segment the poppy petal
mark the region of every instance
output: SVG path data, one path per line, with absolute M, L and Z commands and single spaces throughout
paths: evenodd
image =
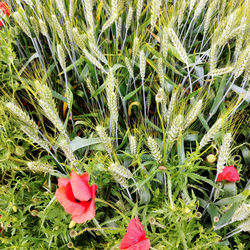
M 240 179 L 239 175 L 236 168 L 233 166 L 226 166 L 218 176 L 216 180 L 217 181 L 221 181 L 225 180 L 231 182 L 239 181 Z
M 85 173 L 80 176 L 80 177 L 82 181 L 84 181 L 87 185 L 89 181 L 89 178 L 88 173 Z
M 92 198 L 90 202 L 88 202 L 88 207 L 85 207 L 86 208 L 83 214 L 77 215 L 73 214 L 72 216 L 72 220 L 76 223 L 83 223 L 87 221 L 88 220 L 90 220 L 95 217 L 95 195 L 97 188 L 97 184 L 96 186 L 95 184 L 90 187 L 91 191 Z M 85 203 L 85 206 L 87 202 L 82 202 L 80 203 Z
M 145 239 L 128 248 L 125 249 L 129 250 L 149 250 L 150 248 L 150 240 L 146 238 Z
M 91 194 L 89 185 L 84 181 L 83 181 L 79 175 L 78 175 L 73 171 L 71 171 L 71 177 L 70 181 L 74 196 L 74 197 L 80 201 L 89 201 L 91 198 Z
M 122 240 L 120 245 L 120 249 L 125 249 L 132 246 L 145 239 L 145 231 L 141 223 L 138 218 L 135 218 L 131 220 L 127 228 L 127 232 L 124 236 Z
M 57 199 L 59 202 L 64 208 L 67 213 L 72 214 L 79 214 L 77 215 L 84 213 L 85 207 L 75 201 L 72 190 L 70 185 L 69 183 L 66 187 L 62 187 L 57 189 L 55 194 Z
M 58 184 L 59 188 L 62 187 L 66 187 L 68 183 L 69 184 L 70 183 L 70 179 L 61 177 L 61 178 L 58 179 Z

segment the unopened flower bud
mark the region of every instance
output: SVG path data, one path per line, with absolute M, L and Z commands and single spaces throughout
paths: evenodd
M 77 232 L 75 230 L 71 230 L 73 231 L 70 231 L 70 237 L 74 237 L 77 236 Z
M 11 207 L 13 208 L 12 209 L 15 214 L 17 211 L 17 207 L 15 205 Z
M 151 224 L 155 224 L 155 218 L 151 217 L 149 219 L 149 223 Z
M 213 220 L 215 223 L 219 222 L 219 217 L 217 216 L 216 215 L 213 219 Z
M 74 248 L 74 244 L 71 242 L 70 241 L 67 245 L 68 248 Z
M 199 212 L 196 212 L 195 215 L 196 218 L 200 219 L 202 216 L 203 215 Z
M 73 228 L 74 227 L 76 223 L 73 221 L 71 221 L 69 225 L 69 228 Z
M 159 166 L 158 169 L 161 170 L 165 170 L 168 169 L 164 166 Z
M 37 217 L 39 213 L 39 211 L 37 210 L 33 210 L 32 209 L 31 214 L 33 217 Z
M 206 161 L 209 163 L 214 163 L 217 159 L 217 157 L 215 155 L 211 154 L 210 154 L 206 157 Z

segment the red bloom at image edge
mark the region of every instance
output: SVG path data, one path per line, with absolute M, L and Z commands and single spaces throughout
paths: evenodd
M 127 228 L 127 231 L 122 240 L 119 249 L 136 250 L 146 250 L 150 249 L 150 240 L 147 238 L 146 237 L 145 231 L 141 223 L 138 218 L 135 218 L 131 220 Z
M 233 166 L 226 166 L 221 173 L 220 172 L 216 180 L 217 181 L 223 181 L 223 180 L 231 182 L 239 181 L 240 179 L 239 175 L 235 167 Z
M 1 11 L 7 16 L 11 15 L 10 14 L 10 10 L 8 4 L 4 2 L 0 2 L 0 11 Z M 3 25 L 3 24 L 0 20 L 0 27 L 4 26 Z
M 89 186 L 88 181 L 89 183 L 89 177 L 87 172 L 79 176 L 72 170 L 70 175 L 70 179 L 66 178 L 58 178 L 58 187 L 59 187 L 56 191 L 56 197 L 59 202 L 64 208 L 66 212 L 72 215 L 72 220 L 76 223 L 83 223 L 88 220 L 90 220 L 95 217 L 95 196 L 97 188 L 96 184 Z

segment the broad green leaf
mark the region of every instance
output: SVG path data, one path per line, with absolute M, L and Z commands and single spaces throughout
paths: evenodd
M 95 144 L 101 143 L 101 139 L 99 138 L 85 138 L 75 137 L 70 144 L 73 151 L 75 151 L 81 148 L 87 147 Z
M 137 92 L 141 89 L 142 85 L 136 89 L 125 96 L 124 96 L 123 100 L 126 101 L 133 97 Z

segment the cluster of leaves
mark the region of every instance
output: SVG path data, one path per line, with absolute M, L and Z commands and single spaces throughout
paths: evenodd
M 244 248 L 246 233 L 232 235 L 241 231 L 239 222 L 230 223 L 234 214 L 241 205 L 246 203 L 249 195 L 248 169 L 250 154 L 248 141 L 249 135 L 247 107 L 249 100 L 248 82 L 249 78 L 249 33 L 247 29 L 249 1 L 220 0 L 206 1 L 165 1 L 75 0 L 57 1 L 37 0 L 7 1 L 12 13 L 10 18 L 4 20 L 5 25 L 0 31 L 0 92 L 0 167 L 2 175 L 0 203 L 1 225 L 1 247 L 45 248 L 63 248 L 110 249 L 118 247 L 130 217 L 139 216 L 154 249 L 219 249 Z M 56 201 L 54 194 L 58 177 L 67 175 L 71 169 L 90 174 L 92 183 L 98 184 L 98 197 L 107 203 L 96 203 L 96 216 L 92 221 L 70 228 L 70 217 Z M 241 177 L 240 182 L 229 187 L 215 183 L 216 161 L 221 154 L 225 133 L 233 134 L 234 140 L 223 165 L 235 165 Z M 202 138 L 211 131 L 216 122 L 220 122 L 220 129 L 201 147 Z M 49 165 L 54 170 L 32 169 L 32 162 Z M 10 103 L 15 105 L 17 112 L 10 109 Z M 120 166 L 115 172 L 112 163 Z

